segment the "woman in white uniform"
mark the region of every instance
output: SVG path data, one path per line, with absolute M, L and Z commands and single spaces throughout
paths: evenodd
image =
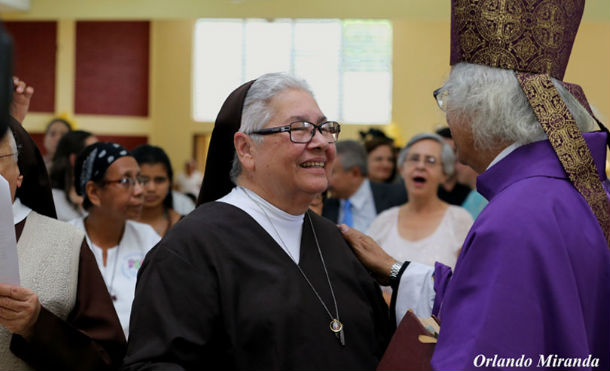
M 88 213 L 87 217 L 72 220 L 71 223 L 85 231 L 87 241 L 93 252 L 109 292 L 113 300 L 114 306 L 126 336 L 128 336 L 129 320 L 137 276 L 137 272 L 146 253 L 160 240 L 160 236 L 149 225 L 132 221 L 140 215 L 143 202 L 143 191 L 138 163 L 124 148 L 114 143 L 98 142 L 86 148 L 77 158 L 75 166 L 75 186 L 78 193 L 84 197 L 83 206 Z

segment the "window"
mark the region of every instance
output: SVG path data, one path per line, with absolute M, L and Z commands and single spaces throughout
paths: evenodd
M 271 21 L 260 19 L 201 19 L 196 22 L 194 42 L 194 73 L 193 116 L 196 121 L 214 121 L 222 104 L 230 92 L 241 84 L 265 73 L 284 71 L 292 73 L 308 81 L 322 110 L 328 118 L 345 123 L 389 123 L 391 119 L 392 77 L 392 23 L 386 20 L 278 19 Z

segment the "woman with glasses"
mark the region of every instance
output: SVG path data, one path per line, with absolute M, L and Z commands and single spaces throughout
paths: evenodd
M 402 206 L 391 208 L 379 214 L 368 229 L 367 234 L 374 238 L 386 252 L 398 261 L 413 261 L 431 265 L 438 261 L 452 267 L 455 265 L 461 245 L 473 222 L 472 218 L 466 210 L 460 207 L 448 204 L 437 197 L 438 186 L 454 171 L 454 152 L 442 138 L 435 134 L 420 134 L 413 137 L 400 152 L 398 162 L 399 171 L 404 180 L 408 195 L 408 202 Z
M 122 147 L 116 143 L 98 142 L 84 149 L 76 160 L 74 172 L 75 186 L 77 193 L 83 197 L 83 206 L 88 213 L 86 217 L 72 220 L 70 223 L 85 231 L 87 241 L 94 254 L 126 336 L 128 336 L 129 320 L 134 293 L 138 269 L 147 252 L 159 241 L 160 237 L 150 225 L 129 220 L 139 218 L 143 202 L 143 189 L 138 162 Z
M 127 371 L 150 369 L 211 369 L 318 370 L 375 369 L 390 334 L 388 312 L 377 285 L 349 249 L 334 223 L 308 210 L 313 198 L 328 187 L 328 180 L 336 154 L 335 143 L 340 130 L 339 124 L 326 119 L 305 82 L 290 75 L 271 73 L 245 84 L 229 95 L 218 115 L 209 149 L 199 207 L 174 226 L 147 256 L 140 273 L 134 301 L 128 352 L 122 368 Z
M 173 199 L 171 189 L 171 185 L 173 182 L 173 173 L 170 161 L 166 153 L 159 147 L 148 145 L 143 145 L 133 149 L 132 154 L 140 166 L 140 177 L 142 181 L 144 196 L 142 211 L 137 221 L 148 224 L 162 237 L 181 217 L 173 208 Z
M 126 348 L 125 338 L 109 296 L 104 290 L 104 282 L 82 232 L 70 225 L 56 220 L 48 177 L 43 159 L 35 143 L 19 122 L 11 118 L 8 124 L 10 128 L 0 139 L 0 174 L 6 181 L 2 187 L 3 205 L 3 217 L 12 209 L 13 235 L 17 244 L 17 253 L 18 280 L 0 279 L 0 370 L 113 370 L 119 368 Z M 1 254 L 3 263 L 10 264 L 10 255 Z M 8 233 L 2 233 L 4 239 L 8 240 Z M 8 232 L 10 225 L 4 225 L 4 230 Z M 44 181 L 39 181 L 38 173 Z M 1 272 L 6 277 L 8 272 Z

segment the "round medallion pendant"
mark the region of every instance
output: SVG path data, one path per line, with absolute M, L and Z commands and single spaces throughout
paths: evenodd
M 333 319 L 330 323 L 330 327 L 331 331 L 335 333 L 339 333 L 343 328 L 343 324 L 338 320 L 337 319 Z

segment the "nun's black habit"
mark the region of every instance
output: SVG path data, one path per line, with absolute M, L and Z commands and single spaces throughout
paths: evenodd
M 387 307 L 381 296 L 378 286 L 355 257 L 334 224 L 308 211 L 317 234 L 345 328 L 345 346 L 341 345 L 336 336 L 329 329 L 329 317 L 291 259 L 265 230 L 244 211 L 226 203 L 213 201 L 227 194 L 233 186 L 229 178 L 233 150 L 233 135 L 239 128 L 244 100 L 252 81 L 232 92 L 222 108 L 213 133 L 200 200 L 203 204 L 173 227 L 164 238 L 147 256 L 140 270 L 132 312 L 128 350 L 124 370 L 233 369 L 289 370 L 294 369 L 374 369 L 387 343 L 391 331 Z M 299 264 L 325 303 L 332 303 L 332 298 L 309 223 L 304 223 Z

